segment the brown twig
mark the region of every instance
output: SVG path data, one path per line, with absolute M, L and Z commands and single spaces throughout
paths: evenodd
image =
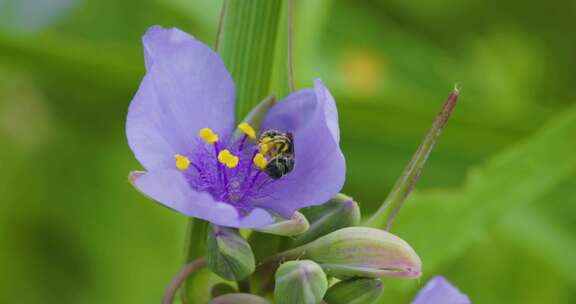
M 193 272 L 203 267 L 207 264 L 205 259 L 203 257 L 195 260 L 184 266 L 176 275 L 168 286 L 164 295 L 162 302 L 162 304 L 172 304 L 176 293 L 179 288 Z

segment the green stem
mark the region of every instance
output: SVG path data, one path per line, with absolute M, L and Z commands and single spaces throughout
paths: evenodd
M 438 138 L 442 132 L 456 104 L 460 92 L 455 88 L 437 116 L 431 128 L 422 142 L 408 165 L 388 196 L 380 207 L 365 224 L 368 226 L 376 228 L 384 228 L 389 231 L 405 200 L 412 190 L 416 183 Z
M 203 258 L 205 254 L 206 242 L 206 238 L 208 226 L 208 222 L 198 219 L 190 218 L 188 224 L 185 244 L 185 259 L 184 264 L 187 264 L 200 258 Z M 184 284 L 184 288 L 181 289 L 181 299 L 182 303 L 187 303 L 195 297 L 188 292 L 192 289 L 192 281 L 193 274 L 186 277 Z

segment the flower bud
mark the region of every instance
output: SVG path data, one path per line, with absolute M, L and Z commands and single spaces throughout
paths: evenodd
M 233 293 L 220 296 L 211 300 L 210 304 L 271 304 L 269 301 L 261 297 L 255 295 L 242 293 Z
M 421 276 L 421 261 L 419 257 L 408 243 L 396 236 L 386 231 L 367 227 L 348 227 L 333 232 L 303 246 L 285 252 L 282 256 L 290 258 L 309 258 L 319 263 L 328 275 L 340 278 L 361 277 L 369 277 L 376 278 L 386 276 L 409 277 L 416 278 Z
M 350 197 L 343 194 L 338 194 L 326 203 L 321 205 L 301 209 L 301 211 L 310 223 L 310 228 L 304 233 L 295 238 L 293 242 L 293 246 L 298 246 L 313 241 L 319 237 L 342 228 L 358 225 L 360 221 L 360 210 L 357 203 Z
M 253 229 L 257 231 L 276 235 L 285 236 L 293 236 L 301 234 L 308 230 L 309 224 L 306 218 L 303 214 L 299 212 L 295 212 L 290 220 L 284 220 L 262 227 Z
M 313 261 L 305 260 L 291 261 L 282 264 L 277 270 L 275 274 L 275 282 L 274 299 L 276 304 L 317 304 L 322 300 L 326 292 L 328 285 L 326 275 L 320 266 Z
M 245 278 L 254 272 L 255 268 L 255 260 L 254 255 L 248 242 L 240 236 L 237 229 L 222 227 L 211 224 L 208 230 L 207 245 L 207 262 L 211 270 L 222 278 L 229 280 L 237 281 Z
M 352 279 L 339 282 L 328 289 L 325 298 L 326 302 L 330 304 L 370 304 L 375 302 L 379 298 L 383 291 L 383 285 L 381 281 L 377 279 L 365 278 L 360 278 L 358 279 Z

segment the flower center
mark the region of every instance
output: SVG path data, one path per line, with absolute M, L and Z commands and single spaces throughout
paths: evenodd
M 201 142 L 197 145 L 198 149 L 187 155 L 175 154 L 175 167 L 184 173 L 190 184 L 194 189 L 211 193 L 215 199 L 231 204 L 243 211 L 249 212 L 253 207 L 252 203 L 255 199 L 269 195 L 266 191 L 266 187 L 291 172 L 294 166 L 294 151 L 292 134 L 273 130 L 267 130 L 256 140 L 256 131 L 247 123 L 240 123 L 237 128 L 245 134 L 237 140 L 229 143 L 222 142 L 216 133 L 208 127 L 200 130 L 199 135 Z

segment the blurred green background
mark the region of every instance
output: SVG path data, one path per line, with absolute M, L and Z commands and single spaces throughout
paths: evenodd
M 398 217 L 394 231 L 413 245 L 424 261 L 424 278 L 418 281 L 386 280 L 382 303 L 407 303 L 431 275 L 444 274 L 477 303 L 576 303 L 576 91 L 573 86 L 576 80 L 576 1 L 420 0 L 313 1 L 297 0 L 295 45 L 297 87 L 309 86 L 315 77 L 321 77 L 335 95 L 339 107 L 343 148 L 349 168 L 345 191 L 360 203 L 364 216 L 375 210 L 407 163 L 454 84 L 458 83 L 462 93 L 459 105 L 433 153 L 416 190 Z M 140 37 L 150 25 L 178 26 L 213 46 L 221 0 L 0 0 L 0 303 L 156 303 L 181 264 L 186 218 L 147 200 L 128 185 L 127 172 L 140 168 L 127 145 L 124 132 L 126 110 L 144 72 Z

